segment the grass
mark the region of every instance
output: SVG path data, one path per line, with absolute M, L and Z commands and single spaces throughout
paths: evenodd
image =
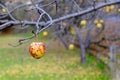
M 24 35 L 20 34 L 22 35 L 15 35 L 17 36 L 12 35 L 6 36 L 0 36 L 0 80 L 110 80 L 111 77 L 110 72 L 105 65 L 98 61 L 97 61 L 95 57 L 88 55 L 87 56 L 87 63 L 84 64 L 80 63 L 79 50 L 69 51 L 71 50 L 65 50 L 62 44 L 57 41 L 53 41 L 47 48 L 47 52 L 46 52 L 45 56 L 40 59 L 35 59 L 30 56 L 28 50 L 29 44 L 33 41 L 42 41 L 46 43 L 46 42 L 48 38 L 41 37 L 41 33 L 39 36 L 39 38 L 33 40 L 25 44 L 15 48 L 8 45 L 8 43 L 16 43 L 18 39 L 24 37 L 29 36 L 29 34 Z

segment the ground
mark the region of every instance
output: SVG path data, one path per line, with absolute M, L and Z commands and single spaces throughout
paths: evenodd
M 61 48 L 62 44 L 57 41 L 52 42 L 48 45 L 46 53 L 41 59 L 35 59 L 32 57 L 30 55 L 28 51 L 29 45 L 32 41 L 42 41 L 46 43 L 47 43 L 48 38 L 41 37 L 41 35 L 37 37 L 40 37 L 32 40 L 23 45 L 16 47 L 12 47 L 7 44 L 10 43 L 16 43 L 18 39 L 28 36 L 29 35 L 22 34 L 20 35 L 14 35 L 4 36 L 0 36 L 0 80 L 109 80 L 111 79 L 110 75 L 111 76 L 109 69 L 102 63 L 97 60 L 96 59 L 95 57 L 88 55 L 87 56 L 87 62 L 83 64 L 81 62 L 80 64 L 79 50 L 76 49 L 72 51 L 68 50 L 63 49 L 65 48 Z

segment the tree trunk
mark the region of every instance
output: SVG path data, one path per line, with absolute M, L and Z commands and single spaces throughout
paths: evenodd
M 60 30 L 59 31 L 58 29 L 57 34 L 60 40 L 64 45 L 66 49 L 68 49 L 68 45 L 64 36 L 62 36 L 62 34 Z
M 80 55 L 81 59 L 80 59 L 82 63 L 86 62 L 86 52 L 85 45 L 82 39 L 82 37 L 80 33 L 79 28 L 75 25 L 73 25 L 73 26 L 75 30 L 79 40 L 80 50 Z
M 82 42 L 81 44 L 81 41 L 79 41 L 80 47 L 81 52 L 80 50 L 81 55 L 80 53 L 81 59 L 82 64 L 83 63 L 86 62 L 86 53 L 85 46 Z
M 110 60 L 111 60 L 109 64 L 110 69 L 112 74 L 112 78 L 114 78 L 111 80 L 120 80 L 120 49 L 115 46 L 117 45 L 112 44 L 110 47 L 110 54 L 111 52 L 110 56 Z

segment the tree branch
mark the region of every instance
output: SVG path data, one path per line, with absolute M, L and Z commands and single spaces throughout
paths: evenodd
M 41 22 L 38 18 L 37 22 L 31 21 L 21 21 L 14 19 L 15 18 L 11 15 L 11 11 L 8 11 L 7 9 L 7 13 L 4 15 L 2 16 L 8 15 L 10 15 L 8 16 L 12 19 L 7 21 L 7 22 L 1 20 L 2 24 L 0 26 L 0 30 L 4 29 L 5 28 L 10 26 L 11 25 L 19 25 L 23 24 L 28 25 L 34 25 L 38 27 L 39 26 L 45 26 L 43 28 L 38 31 L 37 31 L 36 35 L 40 32 L 48 28 L 54 23 L 60 22 L 60 21 L 68 19 L 73 17 L 80 16 L 87 14 L 94 11 L 95 10 L 97 10 L 106 6 L 113 4 L 120 4 L 120 1 L 112 1 L 110 2 L 102 3 L 97 5 L 93 7 L 93 6 L 87 9 L 79 11 L 80 12 L 77 12 L 63 16 L 55 19 L 52 19 L 50 15 L 44 10 L 40 7 L 39 6 L 35 6 L 36 9 L 41 11 L 45 14 L 43 15 L 46 15 L 48 19 L 48 21 L 43 21 Z M 22 38 L 19 42 L 21 43 L 19 44 L 23 44 L 21 42 L 25 40 L 31 39 L 32 38 L 36 36 L 34 34 L 33 36 L 23 39 Z M 40 18 L 44 16 L 40 14 L 41 15 Z M 32 5 L 30 4 L 25 4 L 28 5 Z M 5 6 L 0 5 L 3 7 Z M 14 11 L 16 9 L 15 7 Z M 21 5 L 20 7 L 22 7 Z M 0 17 L 2 17 L 1 15 Z
M 102 3 L 93 7 L 91 7 L 85 10 L 71 14 L 67 15 L 64 16 L 53 20 L 53 24 L 54 23 L 67 19 L 77 16 L 81 16 L 89 13 L 95 10 L 97 10 L 106 6 L 114 4 L 120 4 L 120 1 L 110 1 L 112 2 Z

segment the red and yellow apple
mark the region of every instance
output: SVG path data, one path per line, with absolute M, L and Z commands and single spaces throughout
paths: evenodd
M 32 42 L 29 47 L 29 52 L 31 56 L 37 59 L 38 59 L 44 56 L 45 52 L 46 52 L 46 48 L 44 43 L 40 42 Z

